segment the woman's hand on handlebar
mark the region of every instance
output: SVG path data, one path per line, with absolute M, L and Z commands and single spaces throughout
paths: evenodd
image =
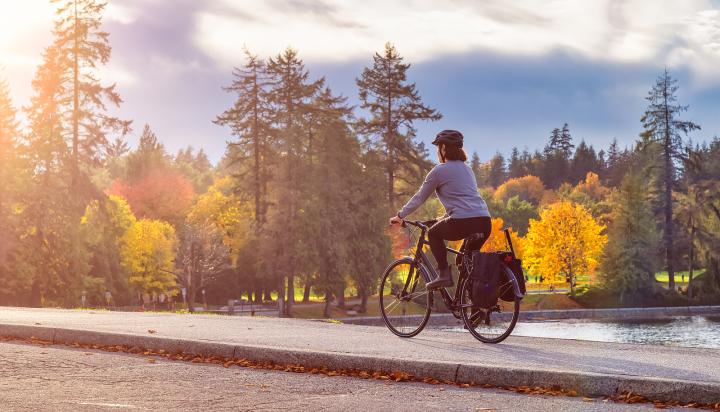
M 396 215 L 397 216 L 393 216 L 390 220 L 390 225 L 397 224 L 401 224 L 403 223 L 403 219 Z

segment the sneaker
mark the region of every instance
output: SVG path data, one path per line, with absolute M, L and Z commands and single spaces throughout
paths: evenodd
M 438 269 L 439 274 L 438 278 L 432 281 L 427 283 L 426 288 L 429 290 L 436 289 L 444 287 L 452 287 L 454 284 L 452 277 L 452 269 L 450 265 L 444 269 Z

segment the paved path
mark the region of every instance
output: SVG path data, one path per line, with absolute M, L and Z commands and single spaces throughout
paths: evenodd
M 505 385 L 515 377 L 528 379 L 528 373 L 534 374 L 537 385 L 541 377 L 549 377 L 548 386 L 569 375 L 563 382 L 570 383 L 587 376 L 603 381 L 610 376 L 614 379 L 629 378 L 655 382 L 661 388 L 681 394 L 687 391 L 682 383 L 691 388 L 702 385 L 706 400 L 720 403 L 720 351 L 711 349 L 669 347 L 521 337 L 511 337 L 499 345 L 482 344 L 462 333 L 429 330 L 412 339 L 399 339 L 382 327 L 346 325 L 304 320 L 251 317 L 234 317 L 203 315 L 181 315 L 162 313 L 126 313 L 94 311 L 0 308 L 0 324 L 11 324 L 74 329 L 192 340 L 264 348 L 271 352 L 291 350 L 367 359 L 374 366 L 401 368 L 407 364 L 430 360 L 438 363 L 427 367 L 451 366 L 457 380 L 481 380 L 473 374 L 473 367 L 481 368 L 496 367 L 504 373 Z
M 514 411 L 540 411 L 551 410 L 574 411 L 642 411 L 651 409 L 650 405 L 627 405 L 597 400 L 587 401 L 577 398 L 521 395 L 506 391 L 482 389 L 462 389 L 452 386 L 386 382 L 362 379 L 258 370 L 235 367 L 226 369 L 221 366 L 170 361 L 159 359 L 152 363 L 145 357 L 54 347 L 1 343 L 0 348 L 0 376 L 13 376 L 13 379 L 0 379 L 0 401 L 3 411 L 25 410 L 46 411 L 145 410 L 312 410 L 316 411 L 381 410 L 405 411 L 434 410 L 476 411 L 481 410 Z

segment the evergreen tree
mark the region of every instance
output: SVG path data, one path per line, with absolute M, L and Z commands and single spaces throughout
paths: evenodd
M 538 163 L 538 167 L 536 170 L 542 180 L 549 188 L 556 189 L 564 182 L 569 181 L 570 167 L 570 161 L 573 147 L 572 140 L 567 123 L 565 123 L 562 129 L 556 128 L 552 130 L 549 143 L 545 146 L 542 159 Z
M 570 159 L 572 155 L 572 149 L 575 147 L 572 143 L 572 138 L 570 133 L 568 124 L 565 123 L 560 133 L 559 140 L 557 143 L 556 148 L 562 151 L 566 159 Z
M 195 193 L 200 194 L 205 193 L 213 183 L 212 169 L 212 165 L 202 149 L 195 153 L 193 147 L 189 146 L 185 149 L 180 149 L 176 155 L 173 164 L 174 168 L 178 170 L 184 177 L 191 182 Z
M 569 168 L 569 163 L 562 151 L 553 149 L 554 150 L 545 150 L 545 155 L 535 161 L 539 172 L 539 176 L 548 188 L 552 189 L 556 189 L 560 187 L 560 185 L 568 180 Z
M 606 286 L 619 294 L 620 302 L 625 305 L 639 304 L 638 299 L 645 299 L 652 298 L 657 291 L 657 287 L 655 279 L 656 266 L 655 251 L 659 239 L 643 178 L 641 173 L 629 173 L 625 177 L 619 190 L 616 194 L 613 204 L 613 219 L 608 231 L 608 244 L 601 264 L 601 268 Z
M 212 167 L 212 164 L 202 148 L 198 150 L 198 151 L 191 163 L 192 165 L 198 172 L 203 173 L 210 171 Z
M 127 154 L 130 150 L 126 140 L 121 137 L 116 137 L 108 146 L 106 151 L 108 159 L 116 159 L 121 157 Z
M 620 184 L 624 176 L 628 171 L 633 160 L 633 153 L 626 148 L 621 151 L 618 146 L 617 139 L 613 139 L 613 141 L 608 148 L 604 179 L 606 183 L 609 187 L 618 187 Z
M 481 178 L 481 163 L 478 155 L 476 151 L 474 151 L 471 158 L 471 163 L 470 165 L 476 180 L 476 182 L 479 186 L 482 179 Z
M 588 172 L 592 172 L 600 175 L 601 165 L 599 160 L 592 145 L 588 146 L 583 139 L 580 143 L 575 151 L 571 164 L 571 173 L 570 184 L 576 184 L 585 178 Z
M 517 147 L 513 147 L 511 154 L 510 160 L 508 166 L 508 177 L 512 179 L 513 178 L 519 178 L 530 174 L 526 162 L 525 156 L 529 156 L 526 150 L 521 158 L 520 152 Z
M 674 244 L 673 197 L 672 195 L 677 178 L 677 162 L 680 158 L 683 145 L 682 136 L 693 130 L 700 129 L 698 125 L 689 121 L 679 120 L 679 114 L 687 110 L 688 106 L 678 105 L 676 93 L 678 89 L 677 80 L 673 79 L 666 69 L 658 79 L 646 98 L 650 104 L 641 119 L 644 129 L 643 138 L 650 142 L 658 143 L 661 148 L 661 175 L 659 181 L 662 193 L 660 201 L 663 217 L 663 244 L 665 251 L 665 261 L 667 268 L 669 280 L 669 288 L 675 289 L 674 274 Z
M 351 206 L 354 189 L 353 174 L 358 173 L 358 149 L 357 142 L 350 133 L 346 118 L 349 113 L 344 98 L 333 96 L 329 89 L 324 89 L 314 101 L 313 131 L 312 142 L 314 157 L 317 161 L 310 164 L 307 176 L 308 196 L 305 211 L 299 218 L 307 246 L 302 253 L 307 254 L 305 272 L 317 272 L 314 289 L 325 297 L 324 317 L 330 317 L 330 305 L 334 296 L 341 305 L 344 297 L 345 279 L 343 275 L 348 271 L 348 255 L 354 252 L 349 248 L 349 239 L 353 236 L 354 220 L 358 218 Z
M 83 166 L 98 165 L 108 144 L 108 133 L 125 133 L 129 132 L 130 123 L 108 114 L 107 104 L 118 106 L 122 101 L 114 85 L 103 86 L 97 76 L 98 69 L 109 62 L 111 50 L 109 43 L 109 33 L 102 31 L 100 22 L 107 3 L 96 0 L 51 0 L 58 5 L 54 30 L 55 40 L 52 46 L 53 52 L 45 56 L 54 58 L 53 69 L 58 71 L 57 95 L 54 103 L 58 105 L 58 113 L 62 118 L 62 136 L 70 142 L 70 170 L 73 188 L 77 191 Z
M 438 120 L 443 116 L 423 103 L 414 83 L 407 83 L 407 71 L 411 65 L 403 63 L 403 59 L 392 44 L 387 43 L 383 54 L 376 53 L 373 57 L 373 67 L 364 69 L 361 77 L 357 79 L 361 108 L 369 111 L 370 117 L 359 121 L 358 126 L 360 132 L 374 139 L 378 148 L 385 156 L 386 188 L 389 209 L 393 211 L 397 208 L 396 179 L 404 180 L 411 186 L 416 186 L 421 180 L 428 165 L 424 155 L 424 147 L 415 141 L 416 130 L 413 124 L 419 120 Z
M 277 141 L 278 163 L 271 182 L 270 201 L 277 205 L 268 216 L 269 231 L 263 234 L 275 245 L 264 254 L 266 263 L 275 267 L 280 277 L 278 284 L 281 316 L 291 316 L 294 299 L 294 277 L 305 264 L 301 260 L 307 256 L 302 252 L 302 227 L 298 218 L 307 199 L 308 149 L 310 140 L 304 131 L 308 121 L 308 115 L 313 109 L 313 100 L 324 85 L 324 80 L 309 81 L 309 74 L 295 50 L 288 48 L 281 54 L 269 60 L 266 67 L 269 87 L 268 98 L 271 108 L 270 118 L 274 126 Z
M 259 232 L 264 221 L 267 208 L 267 198 L 268 164 L 272 155 L 269 103 L 265 88 L 268 83 L 264 62 L 245 48 L 246 64 L 241 68 L 235 68 L 232 73 L 234 78 L 231 86 L 225 88 L 226 91 L 235 93 L 237 97 L 232 107 L 216 118 L 215 123 L 221 125 L 227 125 L 231 127 L 232 133 L 238 140 L 229 143 L 228 159 L 230 163 L 235 165 L 248 158 L 252 158 L 252 195 L 255 205 L 255 231 Z M 235 180 L 240 184 L 249 180 L 240 178 Z M 239 186 L 242 191 L 250 191 L 248 187 Z
M 551 132 L 550 140 L 548 145 L 544 149 L 544 153 L 546 156 L 555 150 L 559 150 L 561 147 L 561 132 L 559 128 L 554 128 Z
M 354 195 L 349 206 L 353 216 L 352 232 L 349 247 L 352 251 L 349 255 L 349 273 L 361 298 L 360 313 L 366 313 L 368 297 L 375 294 L 379 278 L 386 264 L 391 258 L 390 253 L 391 249 L 389 239 L 385 233 L 387 222 L 385 214 L 386 206 L 376 200 L 383 196 L 385 191 L 383 183 L 385 178 L 382 166 L 382 155 L 372 150 L 363 150 L 359 157 L 359 164 L 351 175 L 352 179 L 351 185 Z
M 25 205 L 18 217 L 20 226 L 26 228 L 28 234 L 23 237 L 18 260 L 25 262 L 19 276 L 27 281 L 19 287 L 20 302 L 37 307 L 46 302 L 52 302 L 59 305 L 74 304 L 81 287 L 81 281 L 87 270 L 87 254 L 79 228 L 80 219 L 83 211 L 72 196 L 72 163 L 68 162 L 71 152 L 63 136 L 64 129 L 61 108 L 56 102 L 62 100 L 64 94 L 62 80 L 63 72 L 59 66 L 58 49 L 50 46 L 44 51 L 43 60 L 32 82 L 33 93 L 29 107 L 25 109 L 28 121 L 28 132 L 24 137 L 23 151 L 29 176 L 24 188 L 21 201 Z
M 505 166 L 505 161 L 503 155 L 497 152 L 490 161 L 489 164 L 489 182 L 491 186 L 495 187 L 499 186 L 507 180 L 507 172 Z
M 138 148 L 129 154 L 127 160 L 127 173 L 126 180 L 131 183 L 135 183 L 148 176 L 154 171 L 159 170 L 167 170 L 170 166 L 170 161 L 163 145 L 158 141 L 157 137 L 148 124 L 145 124 L 141 135 L 139 139 Z
M 717 254 L 720 249 L 720 141 L 716 136 L 708 146 L 695 149 L 688 149 L 684 159 L 687 193 L 679 197 L 686 205 L 686 213 L 678 213 L 687 219 L 687 225 L 686 230 L 691 233 L 690 244 L 697 247 L 690 249 L 689 263 L 690 271 L 688 290 L 688 297 L 696 297 L 709 304 L 717 302 L 720 295 L 720 259 Z M 705 274 L 695 282 L 692 277 L 692 269 L 696 256 L 698 266 L 705 268 Z
M 0 294 L 0 304 L 18 303 L 12 301 L 19 288 L 23 283 L 19 276 L 21 272 L 18 267 L 21 263 L 14 260 L 19 247 L 20 229 L 12 205 L 19 200 L 22 187 L 21 178 L 22 169 L 19 160 L 18 146 L 19 140 L 18 123 L 16 119 L 16 111 L 11 101 L 7 84 L 4 80 L 0 79 L 0 183 L 0 229 L 0 282 L 4 285 Z
M 616 164 L 619 160 L 620 155 L 618 145 L 617 138 L 613 138 L 613 140 L 609 146 L 607 154 L 607 165 L 608 169 L 612 169 Z

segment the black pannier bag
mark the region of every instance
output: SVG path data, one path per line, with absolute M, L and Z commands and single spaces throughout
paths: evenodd
M 523 272 L 521 260 L 515 258 L 509 253 L 504 253 L 501 259 L 509 268 L 515 276 L 521 293 L 525 296 L 526 290 L 525 277 Z M 512 302 L 515 300 L 514 288 L 510 287 L 505 289 L 500 297 L 503 301 Z
M 501 267 L 499 256 L 495 253 L 487 253 L 476 251 L 472 252 L 472 270 L 470 274 L 471 288 L 471 298 L 474 308 L 490 308 L 496 305 L 498 300 L 497 293 Z

